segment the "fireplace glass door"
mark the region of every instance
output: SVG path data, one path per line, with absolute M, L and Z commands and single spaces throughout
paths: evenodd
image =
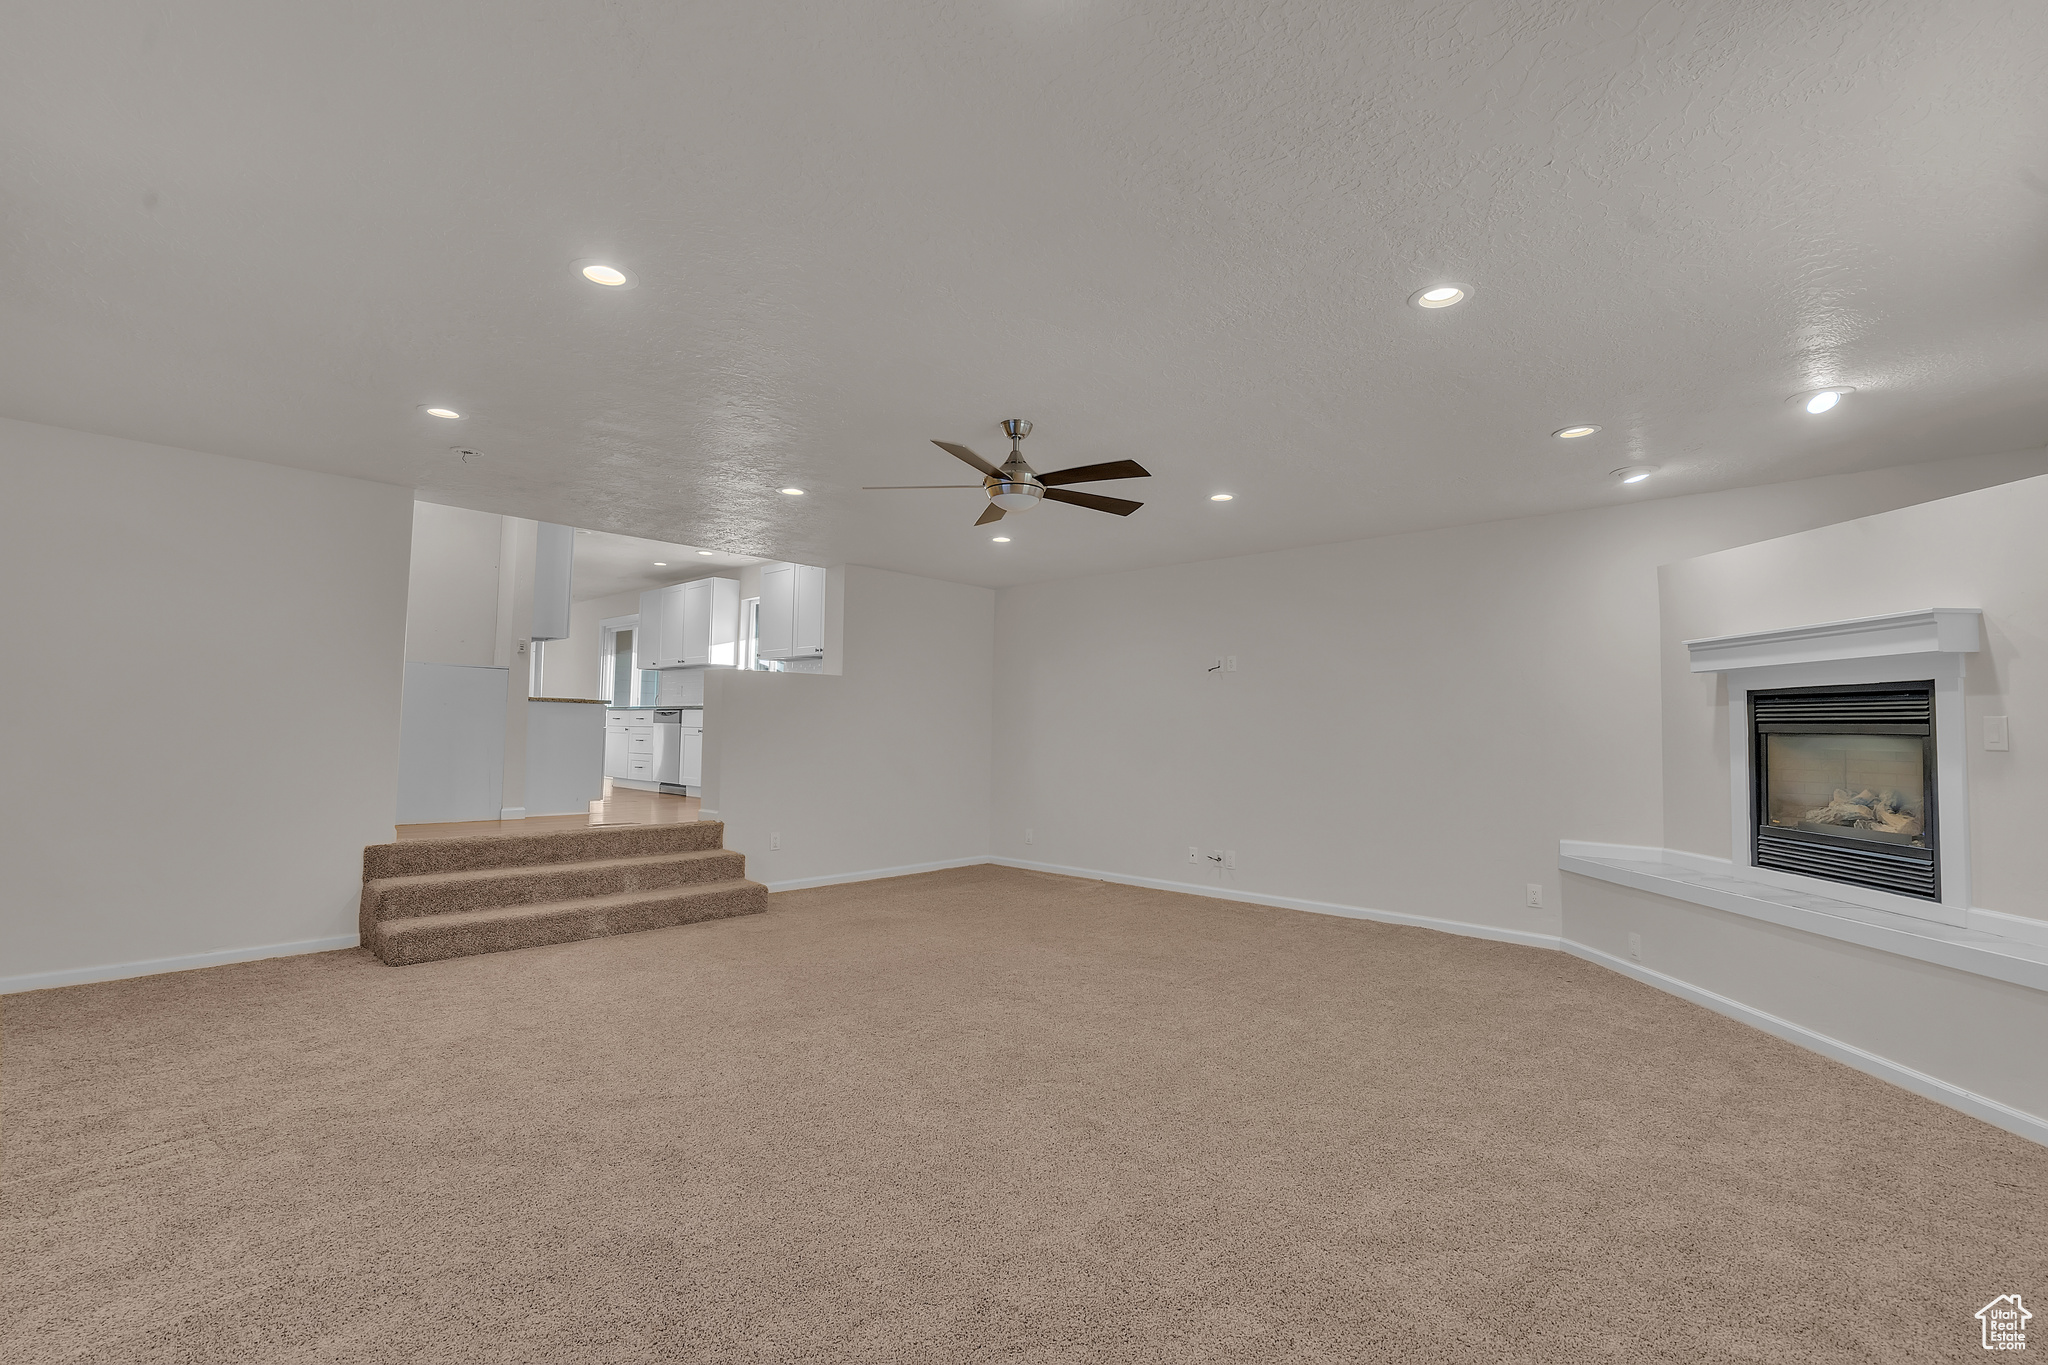
M 1755 815 L 1755 864 L 1925 899 L 1939 899 L 1932 682 L 1789 690 L 1750 693 Z
M 1765 735 L 1765 795 L 1769 825 L 1849 838 L 1925 847 L 1926 807 L 1925 741 L 1919 737 L 1883 734 L 1819 734 L 1773 733 Z

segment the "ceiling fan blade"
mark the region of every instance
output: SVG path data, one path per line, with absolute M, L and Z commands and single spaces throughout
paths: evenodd
M 862 486 L 862 491 L 897 491 L 923 489 L 984 489 L 986 485 L 925 485 L 903 486 Z
M 1141 502 L 1053 488 L 1046 491 L 1043 496 L 1046 501 L 1065 503 L 1121 516 L 1127 516 L 1142 506 Z
M 935 440 L 933 444 L 990 477 L 999 477 L 999 470 L 970 449 L 958 444 Z
M 978 526 L 986 525 L 1001 520 L 1005 513 L 1003 508 L 991 502 L 983 513 L 974 524 Z
M 1121 460 L 1065 469 L 1037 475 L 1038 482 L 1047 487 L 1080 482 L 1145 477 L 1150 477 L 1149 472 L 1135 461 Z

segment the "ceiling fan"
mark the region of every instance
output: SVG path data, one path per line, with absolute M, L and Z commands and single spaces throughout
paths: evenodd
M 1045 499 L 1126 517 L 1144 504 L 1136 501 L 1067 490 L 1063 484 L 1150 476 L 1148 471 L 1133 460 L 1113 461 L 1036 474 L 1022 458 L 1021 443 L 1032 429 L 1031 421 L 1011 418 L 1001 423 L 1001 429 L 1012 440 L 1012 452 L 999 468 L 962 445 L 936 440 L 932 443 L 981 472 L 984 477 L 981 485 L 867 486 L 864 491 L 894 491 L 908 489 L 983 488 L 990 504 L 974 524 L 980 526 L 1001 520 L 1006 513 L 1028 510 Z

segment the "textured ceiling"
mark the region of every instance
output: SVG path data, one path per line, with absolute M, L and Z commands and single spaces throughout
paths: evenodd
M 15 0 L 0 53 L 0 414 L 405 484 L 432 500 L 780 559 L 856 562 L 994 585 L 2041 444 L 2048 436 L 2048 311 L 2048 4 L 2020 3 L 1649 3 L 1645 0 L 961 2 L 225 4 Z M 1053 505 L 1005 521 L 1014 543 L 990 545 L 974 492 L 866 493 L 860 484 L 958 481 L 933 436 L 1000 454 L 999 418 L 1034 419 L 1027 455 L 1041 468 L 1131 456 L 1159 477 L 1100 489 L 1148 500 L 1128 521 Z M 1476 286 L 1470 303 L 1429 314 L 1404 305 L 1412 290 L 1449 278 Z M 569 262 L 612 257 L 638 274 L 631 292 L 580 283 Z M 1861 390 L 1825 419 L 1786 406 L 1786 395 L 1827 383 Z M 1635 462 L 1664 472 L 1625 491 L 1606 472 Z M 1606 430 L 1570 444 L 1546 433 L 1581 420 Z M 440 423 L 417 409 L 439 401 L 469 415 Z

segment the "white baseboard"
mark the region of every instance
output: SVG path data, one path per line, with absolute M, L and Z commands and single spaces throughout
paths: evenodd
M 526 817 L 526 811 L 524 807 L 502 807 L 499 819 L 504 820 L 522 819 Z
M 993 861 L 984 855 L 894 867 L 764 883 L 771 893 L 892 878 L 961 867 L 983 865 Z
M 1250 892 L 1245 890 L 1125 875 L 1001 857 L 992 857 L 976 861 L 1081 878 L 1321 914 L 1434 929 L 1452 934 L 1556 950 L 1560 945 L 1559 937 L 1502 927 Z
M 0 995 L 197 969 L 240 962 L 358 947 L 359 935 L 352 933 L 342 936 L 157 959 L 0 978 Z
M 1561 950 L 1704 1007 L 2035 1142 L 2048 1146 L 2048 1120 L 2003 1104 L 1891 1060 L 1706 989 L 1574 941 L 1561 940 Z

